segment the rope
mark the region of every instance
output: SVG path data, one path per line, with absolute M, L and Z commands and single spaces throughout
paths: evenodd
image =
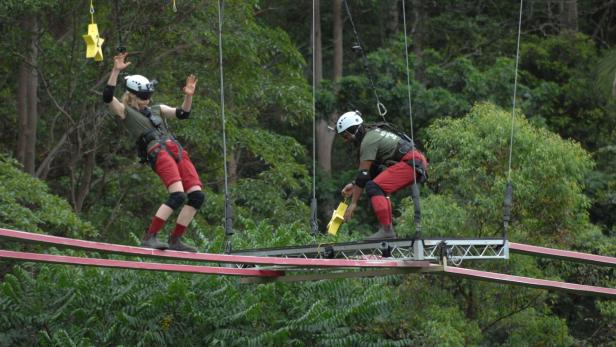
M 225 105 L 224 100 L 224 72 L 223 68 L 222 39 L 222 28 L 224 0 L 218 0 L 219 29 L 218 32 L 219 50 L 220 84 L 220 97 L 221 109 L 222 127 L 223 149 L 224 177 L 225 205 L 225 253 L 230 253 L 231 249 L 231 236 L 234 234 L 232 224 L 232 207 L 229 195 L 228 180 L 227 154 L 226 131 Z
M 362 56 L 363 60 L 364 68 L 377 102 L 377 111 L 384 121 L 386 121 L 385 116 L 387 114 L 387 110 L 385 106 L 380 101 L 377 90 L 373 81 L 370 71 L 368 67 L 368 61 L 366 56 L 354 23 L 347 0 L 344 0 L 345 7 L 357 44 L 352 48 L 359 50 Z
M 318 231 L 317 209 L 316 190 L 316 94 L 316 73 L 315 69 L 316 63 L 316 58 L 315 54 L 316 46 L 315 24 L 316 18 L 315 14 L 316 10 L 316 1 L 312 0 L 312 34 L 311 32 L 312 39 L 312 129 L 313 133 L 312 140 L 312 188 L 311 211 L 311 220 L 310 218 L 311 232 L 315 238 Z
M 118 45 L 116 49 L 118 53 L 122 53 L 126 52 L 126 47 L 123 46 L 122 34 L 121 19 L 121 15 L 119 9 L 119 5 L 118 0 L 115 0 L 115 8 L 116 24 L 118 36 Z
M 91 16 L 91 24 L 94 24 L 94 15 L 95 11 L 93 5 L 93 0 L 90 0 L 90 7 L 89 11 Z
M 411 89 L 410 78 L 409 60 L 408 49 L 407 32 L 407 28 L 405 10 L 405 0 L 402 0 L 403 24 L 404 32 L 405 54 L 406 69 L 407 83 L 407 91 L 410 126 L 411 138 L 414 145 L 414 131 L 412 111 Z M 416 179 L 416 174 L 413 169 L 414 175 L 414 179 Z
M 508 176 L 507 175 L 508 181 L 511 181 L 512 154 L 513 150 L 514 132 L 514 122 L 516 101 L 517 85 L 518 74 L 519 56 L 520 46 L 521 26 L 522 20 L 523 0 L 520 0 L 520 6 L 518 28 L 517 38 L 516 57 L 515 63 L 514 82 L 513 95 L 512 104 L 511 127 L 510 144 L 509 153 Z
M 512 159 L 514 136 L 514 125 L 518 74 L 519 58 L 522 17 L 523 11 L 523 0 L 520 0 L 520 5 L 518 25 L 517 40 L 515 65 L 514 78 L 514 83 L 512 103 L 511 122 L 510 142 L 507 177 L 507 182 L 504 200 L 503 213 L 503 230 L 502 234 L 503 242 L 507 239 L 512 205 L 512 196 L 513 192 L 512 177 Z
M 414 130 L 412 110 L 411 88 L 410 79 L 409 58 L 408 49 L 407 32 L 405 0 L 402 0 L 403 24 L 404 32 L 405 54 L 407 85 L 407 92 L 410 126 L 411 130 L 411 139 L 413 143 L 413 148 L 415 145 L 414 134 Z M 414 214 L 415 234 L 413 238 L 413 242 L 421 237 L 421 216 L 419 187 L 417 183 L 416 167 L 415 156 L 412 160 L 413 164 L 413 184 L 411 187 L 411 194 L 414 204 L 415 216 Z

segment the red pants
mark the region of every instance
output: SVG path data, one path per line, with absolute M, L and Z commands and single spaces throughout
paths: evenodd
M 371 197 L 371 204 L 376 215 L 381 225 L 388 225 L 392 224 L 392 209 L 390 200 L 387 196 L 410 185 L 415 182 L 416 173 L 413 167 L 406 162 L 414 159 L 422 164 L 427 175 L 428 162 L 422 153 L 418 151 L 410 151 L 397 163 L 389 167 L 372 180 L 382 190 L 385 195 L 375 195 Z
M 182 150 L 180 161 L 178 162 L 174 159 L 178 157 L 179 149 L 175 142 L 170 140 L 165 143 L 165 147 L 173 154 L 173 158 L 166 149 L 158 146 L 152 148 L 150 151 L 159 150 L 155 164 L 154 169 L 167 188 L 172 184 L 176 182 L 181 181 L 185 191 L 192 187 L 197 186 L 202 187 L 202 183 L 193 164 L 190 159 L 187 150 Z

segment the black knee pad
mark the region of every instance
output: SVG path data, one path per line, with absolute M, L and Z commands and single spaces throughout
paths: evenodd
M 169 195 L 169 196 L 166 202 L 165 201 L 165 205 L 169 206 L 171 209 L 175 210 L 178 208 L 185 202 L 186 198 L 186 194 L 183 192 L 174 192 Z
M 369 197 L 376 196 L 383 196 L 385 195 L 382 189 L 372 180 L 371 180 L 366 183 L 365 190 L 366 192 Z
M 187 201 L 187 205 L 192 207 L 198 210 L 203 204 L 205 199 L 205 195 L 202 191 L 198 190 L 188 193 L 187 197 L 188 197 Z

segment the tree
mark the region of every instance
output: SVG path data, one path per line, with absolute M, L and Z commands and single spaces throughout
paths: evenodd
M 319 118 L 317 126 L 317 133 L 318 159 L 319 165 L 325 173 L 330 174 L 332 167 L 332 147 L 336 132 L 329 130 L 330 124 L 335 124 L 339 111 L 335 109 L 325 118 Z M 333 94 L 336 95 L 339 89 L 338 83 L 343 73 L 343 31 L 342 8 L 342 0 L 335 0 L 332 2 L 333 10 L 333 44 L 334 48 L 333 63 L 333 73 L 332 77 L 333 85 Z
M 502 220 L 501 209 L 508 170 L 509 136 L 512 114 L 490 104 L 476 104 L 465 118 L 456 119 L 448 118 L 439 119 L 426 129 L 427 149 L 431 164 L 429 185 L 434 192 L 422 200 L 424 236 L 469 237 L 490 237 L 500 235 Z M 584 193 L 584 183 L 594 164 L 589 154 L 578 143 L 562 139 L 556 134 L 534 126 L 519 113 L 515 118 L 511 177 L 514 185 L 514 209 L 509 239 L 564 249 L 594 248 L 592 239 L 597 239 L 599 244 L 611 248 L 609 239 L 601 235 L 601 230 L 590 223 L 587 210 L 590 200 Z M 454 280 L 444 286 L 456 292 L 468 318 L 477 320 L 485 337 L 493 344 L 501 343 L 515 345 L 523 335 L 538 337 L 532 344 L 548 343 L 553 336 L 561 340 L 557 345 L 571 343 L 571 333 L 577 332 L 576 323 L 568 318 L 565 325 L 563 319 L 553 317 L 555 313 L 569 314 L 559 304 L 551 305 L 549 296 L 535 290 L 525 290 Z M 557 276 L 566 281 L 576 274 L 574 270 L 555 264 L 515 256 L 506 264 L 486 263 L 478 266 L 499 272 L 508 271 L 516 274 L 537 277 Z M 413 208 L 408 199 L 400 219 L 401 230 L 412 230 Z M 605 286 L 612 285 L 609 276 L 599 277 L 576 278 L 582 283 Z M 595 325 L 594 329 L 605 331 L 610 328 Z M 547 330 L 552 331 L 543 336 L 535 332 Z M 558 295 L 559 300 L 567 300 L 567 295 Z M 614 250 L 603 249 L 605 255 Z M 535 312 L 533 307 L 545 307 Z
M 17 98 L 19 121 L 18 142 L 17 140 L 16 156 L 23 166 L 25 172 L 34 175 L 36 169 L 35 164 L 37 132 L 38 112 L 38 40 L 39 35 L 36 16 L 29 16 L 22 20 L 23 28 L 25 35 L 28 49 L 24 56 L 19 68 L 19 85 Z

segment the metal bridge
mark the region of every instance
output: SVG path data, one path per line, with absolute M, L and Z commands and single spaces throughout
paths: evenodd
M 616 298 L 616 289 L 525 277 L 457 267 L 464 260 L 507 260 L 510 252 L 536 256 L 547 257 L 611 267 L 616 267 L 616 258 L 513 243 L 500 239 L 450 239 L 390 240 L 282 248 L 243 250 L 228 254 L 194 253 L 152 249 L 59 237 L 0 228 L 0 238 L 23 243 L 35 243 L 58 247 L 79 249 L 94 252 L 120 254 L 130 256 L 210 263 L 206 265 L 164 263 L 108 259 L 0 250 L 0 259 L 140 270 L 161 271 L 216 275 L 241 276 L 244 283 L 259 283 L 277 281 L 286 282 L 381 276 L 399 274 L 422 273 L 448 275 L 500 283 L 553 290 L 561 290 L 586 295 L 592 295 Z

